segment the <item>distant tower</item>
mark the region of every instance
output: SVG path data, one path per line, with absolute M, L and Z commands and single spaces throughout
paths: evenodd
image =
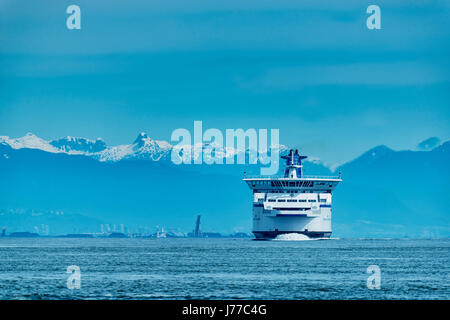
M 200 223 L 201 215 L 198 215 L 197 218 L 194 231 L 194 237 L 199 237 L 201 236 Z
M 2 231 L 1 235 L 3 238 L 6 234 L 6 227 L 2 227 Z
M 44 235 L 49 235 L 49 226 L 45 224 L 41 224 L 41 234 Z

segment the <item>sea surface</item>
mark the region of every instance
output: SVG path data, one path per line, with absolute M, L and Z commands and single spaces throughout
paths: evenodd
M 255 241 L 248 239 L 75 239 L 49 238 L 26 239 L 0 238 L 0 299 L 7 299 L 450 299 L 450 240 L 342 239 L 307 241 Z M 367 286 L 367 268 L 371 265 L 377 265 L 380 270 L 380 289 L 369 290 Z M 80 289 L 67 289 L 67 266 L 75 265 L 80 268 Z

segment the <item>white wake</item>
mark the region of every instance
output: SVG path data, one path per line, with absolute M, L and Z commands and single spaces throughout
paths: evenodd
M 324 240 L 336 240 L 340 238 L 311 238 L 306 235 L 297 233 L 286 233 L 288 234 L 283 234 L 279 235 L 272 240 L 285 241 L 305 241 Z
M 283 234 L 279 235 L 272 240 L 291 241 L 302 241 L 315 240 L 303 234 L 295 233 L 286 233 L 288 234 Z

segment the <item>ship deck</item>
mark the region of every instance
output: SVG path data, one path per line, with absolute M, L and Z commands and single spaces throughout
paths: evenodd
M 302 178 L 287 178 L 283 176 L 276 176 L 246 175 L 248 176 L 244 176 L 243 180 L 246 181 L 335 181 L 339 182 L 343 180 L 338 176 L 302 176 Z

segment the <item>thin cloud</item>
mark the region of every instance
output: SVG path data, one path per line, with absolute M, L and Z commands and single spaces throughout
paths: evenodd
M 395 86 L 425 85 L 446 82 L 450 80 L 448 76 L 445 72 L 441 72 L 431 65 L 415 62 L 408 62 L 404 63 L 361 63 L 341 65 L 323 65 L 275 68 L 266 70 L 263 74 L 257 77 L 244 80 L 241 78 L 238 83 L 239 87 L 256 89 L 260 88 L 285 89 L 296 89 L 307 86 L 326 85 L 372 85 Z

